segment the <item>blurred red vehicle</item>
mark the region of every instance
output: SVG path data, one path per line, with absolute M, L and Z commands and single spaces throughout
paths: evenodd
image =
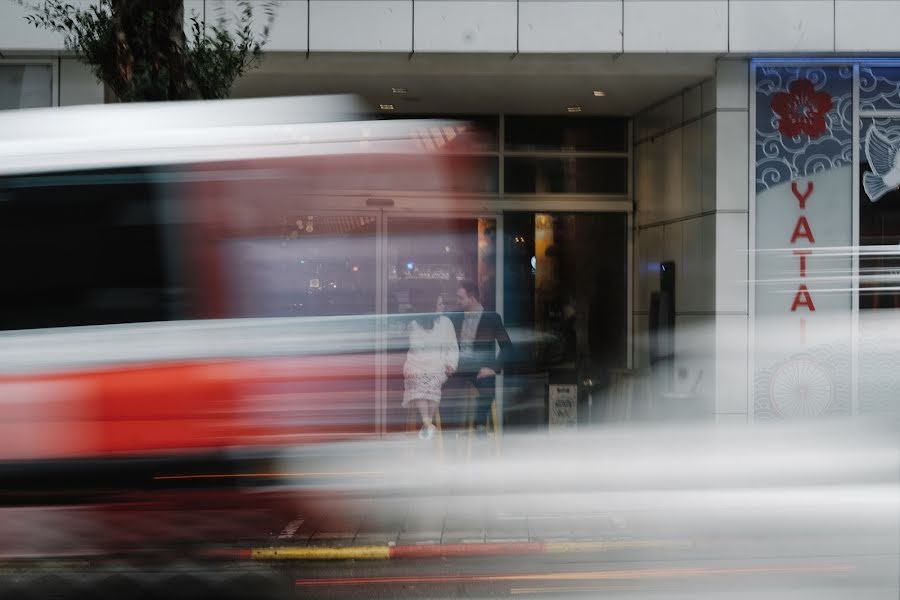
M 0 364 L 0 467 L 6 504 L 71 501 L 83 494 L 95 502 L 99 491 L 145 490 L 247 477 L 271 481 L 269 460 L 274 448 L 380 434 L 405 425 L 389 381 L 402 358 L 404 322 L 385 314 L 385 282 L 379 234 L 383 207 L 409 205 L 447 213 L 457 196 L 477 189 L 478 168 L 466 156 L 474 136 L 463 123 L 366 119 L 358 102 L 341 96 L 155 105 L 128 105 L 10 112 L 0 116 Z

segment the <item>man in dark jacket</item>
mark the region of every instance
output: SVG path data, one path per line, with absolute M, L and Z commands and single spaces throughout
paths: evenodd
M 496 395 L 496 377 L 502 370 L 504 361 L 512 347 L 511 341 L 505 329 L 500 315 L 495 312 L 485 311 L 479 300 L 477 285 L 470 281 L 464 281 L 459 284 L 457 292 L 457 301 L 460 311 L 453 319 L 460 348 L 460 355 L 456 378 L 461 387 L 472 385 L 478 393 L 475 415 L 476 430 L 480 433 L 484 431 L 490 411 Z M 500 348 L 499 357 L 497 351 L 498 343 Z

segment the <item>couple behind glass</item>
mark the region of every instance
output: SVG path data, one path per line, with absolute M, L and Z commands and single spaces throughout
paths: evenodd
M 418 408 L 423 424 L 419 437 L 430 438 L 435 432 L 433 420 L 441 400 L 444 385 L 453 376 L 459 390 L 474 388 L 478 395 L 474 418 L 477 430 L 483 430 L 495 395 L 495 377 L 501 372 L 504 358 L 511 348 L 511 343 L 498 313 L 484 311 L 478 299 L 478 290 L 474 282 L 464 281 L 458 284 L 456 300 L 461 312 L 452 315 L 452 319 L 444 315 L 444 299 L 438 294 L 416 289 L 410 296 L 416 314 L 408 327 L 410 347 L 404 368 L 405 388 L 403 405 L 408 407 L 412 403 Z M 499 343 L 501 353 L 499 358 L 495 350 Z

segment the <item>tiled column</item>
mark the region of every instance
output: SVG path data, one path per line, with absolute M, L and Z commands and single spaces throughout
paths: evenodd
M 717 63 L 715 86 L 715 198 L 714 226 L 706 232 L 715 236 L 715 257 L 714 268 L 715 290 L 715 377 L 714 413 L 718 422 L 746 422 L 748 413 L 747 354 L 748 350 L 749 204 L 749 61 L 724 59 Z

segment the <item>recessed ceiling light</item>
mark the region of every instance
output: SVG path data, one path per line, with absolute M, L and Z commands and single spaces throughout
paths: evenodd
M 581 107 L 579 106 L 570 106 L 566 108 L 569 113 L 577 113 L 581 112 Z
M 394 110 L 395 108 L 393 104 L 380 104 L 380 109 L 383 110 Z
M 606 92 L 601 90 L 595 90 L 594 89 L 593 94 L 595 97 L 604 97 L 606 96 Z
M 392 92 L 396 94 L 406 94 L 408 91 L 408 89 L 404 87 L 392 87 Z

